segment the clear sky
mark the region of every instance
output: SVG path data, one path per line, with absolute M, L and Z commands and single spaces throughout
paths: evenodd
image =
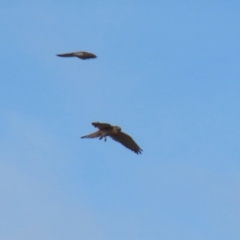
M 0 112 L 0 240 L 7 240 L 124 240 L 240 240 L 240 51 L 240 1 L 183 1 L 179 0 L 157 1 L 128 0 L 118 1 L 76 1 L 31 1 L 1 1 L 0 8 L 1 53 L 0 58 Z M 95 130 L 91 124 L 94 120 L 121 126 L 122 130 L 131 135 L 143 150 L 143 155 L 137 155 L 109 138 L 108 142 L 78 138 Z M 83 61 L 76 58 L 60 58 L 55 54 L 81 50 L 89 51 L 97 55 L 97 59 Z

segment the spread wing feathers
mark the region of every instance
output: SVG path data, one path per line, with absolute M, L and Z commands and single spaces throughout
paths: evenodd
M 83 59 L 83 60 L 91 58 L 95 58 L 98 57 L 94 54 L 86 52 L 73 52 L 71 53 L 57 54 L 57 56 L 64 57 L 77 57 Z
M 95 127 L 96 127 L 101 130 L 101 129 L 112 128 L 112 125 L 111 125 L 107 123 L 104 123 L 94 122 L 91 124 Z
M 133 151 L 138 154 L 141 154 L 143 150 L 142 150 L 132 138 L 133 137 L 131 137 L 125 133 L 121 132 L 120 132 L 116 134 L 111 134 L 110 137 L 114 140 L 120 143 L 129 149 Z
M 101 132 L 99 131 L 92 133 L 88 135 L 83 136 L 80 138 L 93 138 L 100 137 L 101 136 Z

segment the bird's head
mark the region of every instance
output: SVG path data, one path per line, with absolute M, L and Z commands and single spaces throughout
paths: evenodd
M 121 128 L 119 126 L 115 126 L 113 129 L 113 133 L 115 134 L 121 131 Z

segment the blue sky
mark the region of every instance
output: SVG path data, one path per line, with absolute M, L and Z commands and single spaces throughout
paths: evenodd
M 137 240 L 193 240 L 240 240 L 240 153 L 239 149 L 240 123 L 240 73 L 239 69 L 240 1 L 130 1 L 34 1 L 23 1 L 13 3 L 2 0 L 0 11 L 1 50 L 0 141 L 0 239 L 9 240 L 64 240 L 68 239 Z M 137 155 L 110 139 L 106 142 L 78 138 L 95 130 L 90 123 L 94 121 L 106 122 L 121 126 L 122 130 L 131 135 L 144 151 L 142 155 Z M 92 60 L 56 58 L 55 54 L 83 50 L 95 53 L 99 58 Z

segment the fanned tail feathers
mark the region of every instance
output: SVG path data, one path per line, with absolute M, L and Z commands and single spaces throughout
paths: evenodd
M 101 136 L 101 132 L 99 131 L 92 133 L 88 135 L 83 136 L 80 138 L 93 138 L 100 137 Z

